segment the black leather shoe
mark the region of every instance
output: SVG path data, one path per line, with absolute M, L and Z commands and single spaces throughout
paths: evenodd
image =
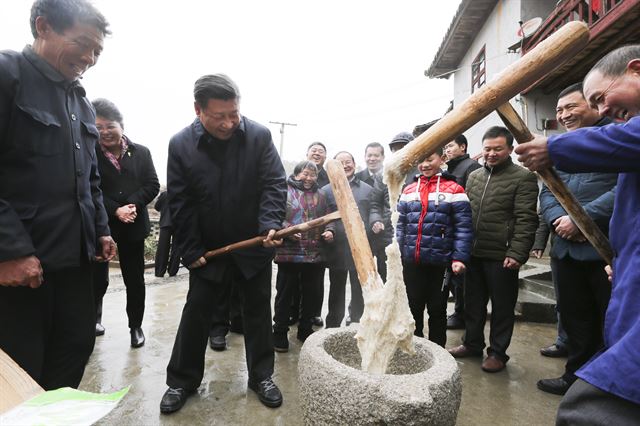
M 561 377 L 557 378 L 547 379 L 542 379 L 537 382 L 537 388 L 545 392 L 554 394 L 559 395 L 564 395 L 568 390 L 570 388 L 571 384 L 567 382 Z
M 544 348 L 540 348 L 540 354 L 547 357 L 557 358 L 564 357 L 568 356 L 568 352 L 566 348 L 557 346 L 556 344 L 553 344 L 549 346 Z
M 347 316 L 345 320 L 345 325 L 348 326 L 351 324 L 351 320 L 350 316 Z
M 189 396 L 195 392 L 193 391 L 188 391 L 184 389 L 180 388 L 168 388 L 164 394 L 161 401 L 160 406 L 160 412 L 164 414 L 169 414 L 177 411 L 181 409 L 184 405 Z
M 447 318 L 447 329 L 465 329 L 465 324 L 464 319 L 460 317 L 460 315 L 454 313 Z
M 226 336 L 210 336 L 209 339 L 209 343 L 211 348 L 215 351 L 223 351 L 227 349 L 227 343 Z
M 95 328 L 95 335 L 97 336 L 101 336 L 105 334 L 105 327 L 101 324 L 100 323 L 96 323 Z
M 273 335 L 274 349 L 276 352 L 283 353 L 288 352 L 289 348 L 289 344 L 288 337 L 287 333 L 283 332 L 274 332 Z
M 144 345 L 145 341 L 145 337 L 143 332 L 141 328 L 137 327 L 138 328 L 133 328 L 130 330 L 131 338 L 131 347 L 136 348 L 138 348 Z
M 304 329 L 298 328 L 297 335 L 297 339 L 302 342 L 305 342 L 308 337 L 315 332 L 311 329 Z
M 281 393 L 278 387 L 276 386 L 271 377 L 267 378 L 257 383 L 253 383 L 249 380 L 248 386 L 250 389 L 257 393 L 259 400 L 266 406 L 271 408 L 275 408 L 280 406 L 283 402 L 283 398 Z
M 312 325 L 315 326 L 320 327 L 324 326 L 324 324 L 323 319 L 319 316 L 317 317 L 313 317 L 311 320 Z
M 243 325 L 241 321 L 239 320 L 233 320 L 232 318 L 231 322 L 230 329 L 231 332 L 239 334 L 244 334 Z

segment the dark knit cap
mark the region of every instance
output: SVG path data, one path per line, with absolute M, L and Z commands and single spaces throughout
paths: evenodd
M 401 144 L 405 145 L 414 139 L 413 135 L 411 133 L 407 132 L 401 132 L 395 136 L 389 144 L 390 148 L 393 145 L 397 144 Z

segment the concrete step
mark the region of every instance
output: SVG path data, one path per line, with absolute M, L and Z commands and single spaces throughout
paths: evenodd
M 520 321 L 540 323 L 556 323 L 557 319 L 555 311 L 555 300 L 543 296 L 537 293 L 521 288 L 518 294 L 518 299 L 515 310 L 516 312 L 516 319 Z
M 519 288 L 525 290 L 538 294 L 542 296 L 550 299 L 555 300 L 555 292 L 553 282 L 549 280 L 542 278 L 538 278 L 538 275 L 533 277 L 523 278 L 520 279 Z

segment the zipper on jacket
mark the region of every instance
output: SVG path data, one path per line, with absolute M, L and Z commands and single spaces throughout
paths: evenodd
M 427 213 L 428 207 L 428 197 L 426 204 L 423 209 L 422 198 L 420 192 L 420 188 L 421 176 L 418 180 L 416 187 L 416 193 L 417 191 L 419 201 L 421 205 L 421 213 L 418 225 L 416 243 L 414 254 L 416 264 L 420 264 L 420 245 L 422 233 L 422 225 Z M 429 183 L 427 178 L 426 186 L 428 190 L 428 185 Z
M 486 194 L 487 189 L 493 172 L 493 167 L 492 169 L 491 167 L 490 172 L 483 190 L 478 211 L 476 222 L 474 226 L 474 234 L 478 235 L 477 234 L 477 229 L 481 215 L 484 198 Z M 473 246 L 472 250 L 475 249 L 478 240 L 477 236 L 474 240 Z

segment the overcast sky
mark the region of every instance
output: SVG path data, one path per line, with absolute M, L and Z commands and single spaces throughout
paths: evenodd
M 104 96 L 117 104 L 124 116 L 126 134 L 134 141 L 150 147 L 161 183 L 166 181 L 167 144 L 171 136 L 191 122 L 194 118 L 192 90 L 194 81 L 203 74 L 224 72 L 237 82 L 242 95 L 241 113 L 271 128 L 275 146 L 280 147 L 279 126 L 268 121 L 296 123 L 296 127 L 285 127 L 283 159 L 295 161 L 304 158 L 308 143 L 318 140 L 326 144 L 331 155 L 339 150 L 352 151 L 359 166 L 364 166 L 363 155 L 365 145 L 375 140 L 386 145 L 396 133 L 439 117 L 445 112 L 453 96 L 452 80 L 429 80 L 423 73 L 434 57 L 460 1 L 412 0 L 385 1 L 343 0 L 307 1 L 281 0 L 259 1 L 239 0 L 223 1 L 94 0 L 110 23 L 113 35 L 106 39 L 104 51 L 97 65 L 86 73 L 83 82 L 90 99 Z M 4 0 L 0 17 L 0 49 L 20 50 L 33 40 L 29 28 L 30 0 Z

